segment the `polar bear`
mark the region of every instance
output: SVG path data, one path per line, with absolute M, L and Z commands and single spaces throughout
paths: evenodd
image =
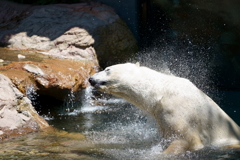
M 109 93 L 118 97 L 123 98 L 151 115 L 156 121 L 162 137 L 170 141 L 163 153 L 170 154 L 178 154 L 190 151 L 201 149 L 206 146 L 215 146 L 219 147 L 224 146 L 238 146 L 240 138 L 240 131 L 239 127 L 215 102 L 200 90 L 192 83 L 187 79 L 161 73 L 158 72 L 149 68 L 130 63 L 124 63 L 111 66 L 89 78 L 90 84 L 98 90 L 100 91 Z

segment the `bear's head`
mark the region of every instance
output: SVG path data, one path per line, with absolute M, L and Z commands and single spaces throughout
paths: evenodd
M 91 85 L 92 86 L 98 90 L 103 92 L 115 94 L 114 93 L 122 92 L 126 89 L 129 88 L 129 83 L 132 83 L 130 82 L 135 81 L 134 76 L 136 74 L 140 71 L 138 70 L 139 66 L 139 63 L 135 64 L 130 63 L 127 63 L 123 64 L 119 64 L 108 67 L 104 70 L 93 75 L 93 76 L 89 78 L 89 82 Z

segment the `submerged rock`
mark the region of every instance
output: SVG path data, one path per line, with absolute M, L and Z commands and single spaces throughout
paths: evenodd
M 41 117 L 37 114 L 36 110 L 33 107 L 30 100 L 19 91 L 13 84 L 10 79 L 5 76 L 1 74 L 0 75 L 0 139 L 3 140 L 14 137 L 19 135 L 23 135 L 30 132 L 41 130 L 45 128 L 49 127 L 48 123 Z

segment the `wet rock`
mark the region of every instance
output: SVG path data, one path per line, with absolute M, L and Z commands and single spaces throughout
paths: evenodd
M 23 135 L 27 133 L 40 130 L 49 127 L 48 123 L 41 117 L 39 116 L 33 107 L 30 100 L 19 91 L 12 83 L 9 78 L 1 74 L 0 75 L 0 139 L 2 140 L 6 139 L 20 135 Z
M 21 59 L 25 59 L 26 57 L 20 54 L 18 54 L 18 58 Z
M 4 27 L 0 28 L 0 40 L 1 44 L 13 49 L 28 49 L 42 51 L 42 53 L 56 57 L 61 58 L 84 60 L 92 60 L 96 61 L 96 53 L 102 66 L 108 65 L 117 61 L 124 61 L 130 56 L 137 52 L 137 43 L 133 35 L 130 31 L 127 26 L 111 8 L 105 5 L 98 3 L 82 3 L 69 5 L 67 4 L 60 4 L 40 6 L 30 6 L 19 5 L 12 3 L 0 2 L 0 9 L 4 10 L 8 10 L 0 19 L 0 21 Z M 20 14 L 17 22 L 14 21 L 15 11 Z M 8 27 L 9 21 L 16 24 L 14 27 Z M 13 15 L 11 19 L 9 15 Z
M 100 66 L 105 67 L 118 63 L 124 62 L 129 59 L 129 58 L 134 56 L 134 53 L 138 52 L 137 51 L 137 43 L 135 39 L 131 38 L 132 32 L 131 34 L 130 30 L 126 29 L 127 27 L 125 23 L 119 19 L 120 20 L 116 20 L 114 23 L 104 26 L 100 27 L 98 30 L 98 40 L 100 40 L 94 44 L 96 45 L 94 45 L 96 49 Z
M 88 84 L 86 80 L 97 71 L 98 67 L 97 62 L 89 60 L 80 60 L 58 59 L 54 59 L 42 58 L 41 54 L 35 54 L 36 61 L 28 61 L 16 62 L 14 61 L 6 65 L 0 67 L 0 72 L 10 78 L 20 91 L 29 97 L 33 94 L 38 93 L 38 94 L 50 96 L 60 100 L 63 100 L 69 95 L 67 94 L 77 92 L 86 87 Z M 11 52 L 7 52 L 9 54 L 5 55 L 5 59 L 11 61 Z M 37 55 L 40 57 L 37 60 Z M 23 54 L 25 52 L 20 52 Z M 29 55 L 30 58 L 29 52 L 27 52 Z
M 44 76 L 44 72 L 37 66 L 32 64 L 25 64 L 23 67 L 24 69 L 31 73 L 33 73 L 40 76 Z

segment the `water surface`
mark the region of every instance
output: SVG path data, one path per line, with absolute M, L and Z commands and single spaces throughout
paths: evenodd
M 163 156 L 161 153 L 165 141 L 158 136 L 157 129 L 153 120 L 142 111 L 121 99 L 113 98 L 102 98 L 97 101 L 92 100 L 91 89 L 87 88 L 82 95 L 82 99 L 77 103 L 71 103 L 71 95 L 64 105 L 58 106 L 52 106 L 52 108 L 41 112 L 42 116 L 54 127 L 58 129 L 50 132 L 46 132 L 34 133 L 20 137 L 4 142 L 0 145 L 0 153 L 4 159 L 122 159 L 150 160 L 154 159 L 158 160 L 165 159 L 181 159 L 214 160 L 218 159 L 225 160 L 234 160 L 240 158 L 240 150 L 225 150 L 214 148 L 206 148 L 202 150 L 191 152 L 177 156 Z M 218 92 L 220 105 L 239 125 L 240 121 L 238 115 L 239 111 L 238 102 L 240 92 Z

